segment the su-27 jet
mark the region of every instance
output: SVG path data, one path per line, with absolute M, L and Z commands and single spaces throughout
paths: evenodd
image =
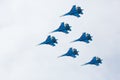
M 79 51 L 77 49 L 73 48 L 69 48 L 69 51 L 68 49 L 67 53 L 64 54 L 58 57 L 70 56 L 68 57 L 77 58 L 75 57 L 80 55 L 78 53 Z
M 54 45 L 58 43 L 56 38 L 53 36 L 49 35 L 45 41 L 39 44 L 39 45 L 46 44 L 53 46 L 56 46 Z
M 67 15 L 75 16 L 79 18 L 81 13 L 82 15 L 83 13 L 83 9 L 80 8 L 82 7 L 77 6 L 76 8 L 76 5 L 73 5 L 72 9 L 67 13 L 61 16 L 61 17 L 64 16 L 69 16 Z
M 92 36 L 88 33 L 84 32 L 81 36 L 81 37 L 73 41 L 74 42 L 81 41 L 86 43 L 90 43 L 88 42 L 92 41 Z
M 52 30 L 52 34 L 54 32 L 62 32 L 68 34 L 69 32 L 70 30 L 71 32 L 71 26 L 68 26 L 70 25 L 66 23 L 66 24 L 63 22 L 62 22 L 59 27 L 59 28 L 53 31 Z
M 98 65 L 102 64 L 102 59 L 98 57 L 94 56 L 96 57 L 93 57 L 91 61 L 84 64 L 81 66 L 86 65 L 93 65 L 100 66 Z

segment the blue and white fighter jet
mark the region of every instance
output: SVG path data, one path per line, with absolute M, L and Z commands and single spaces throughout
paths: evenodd
M 74 42 L 81 41 L 86 43 L 90 43 L 88 42 L 92 41 L 92 36 L 88 33 L 84 32 L 81 36 L 81 37 L 73 41 Z
M 53 31 L 52 30 L 52 34 L 54 32 L 62 32 L 66 34 L 70 33 L 68 32 L 71 31 L 71 25 L 70 27 L 68 23 L 64 24 L 66 23 L 62 22 L 59 27 L 59 28 Z
M 54 45 L 58 43 L 56 38 L 53 36 L 49 35 L 46 40 L 39 44 L 39 45 L 46 44 L 53 46 L 56 46 Z
M 67 13 L 61 16 L 61 17 L 64 16 L 69 16 L 67 15 L 75 16 L 79 18 L 81 13 L 82 15 L 83 13 L 83 9 L 80 9 L 82 8 L 78 6 L 77 8 L 76 5 L 73 5 L 72 9 Z
M 73 48 L 69 48 L 69 51 L 68 49 L 67 53 L 64 54 L 58 57 L 68 56 L 73 58 L 77 58 L 75 57 L 80 55 L 78 53 L 79 51 L 77 49 Z
M 92 58 L 92 60 L 82 65 L 89 65 L 87 64 L 93 65 L 100 66 L 98 65 L 102 64 L 102 59 L 98 57 L 96 57 L 96 56 Z

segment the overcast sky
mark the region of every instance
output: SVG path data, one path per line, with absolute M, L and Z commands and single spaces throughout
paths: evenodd
M 120 0 L 0 0 L 0 80 L 116 80 L 120 79 L 120 53 L 120 8 Z M 84 9 L 84 14 L 79 18 L 71 16 L 63 17 L 59 17 L 69 11 L 73 5 L 81 6 L 82 9 Z M 69 23 L 72 27 L 72 31 L 68 34 L 60 33 L 56 33 L 48 34 L 59 26 L 61 22 Z M 56 47 L 52 47 L 48 45 L 35 46 L 45 40 L 48 35 L 52 35 L 57 38 L 59 43 Z M 83 42 L 69 43 L 72 41 L 80 37 L 83 32 L 89 33 L 93 36 L 93 40 L 90 44 L 82 43 Z M 57 58 L 59 56 L 67 52 L 70 47 L 77 48 L 79 51 L 79 56 L 75 59 L 69 57 Z M 103 59 L 103 63 L 99 66 L 90 66 L 92 65 L 84 66 L 80 65 L 90 60 L 94 56 L 98 56 Z

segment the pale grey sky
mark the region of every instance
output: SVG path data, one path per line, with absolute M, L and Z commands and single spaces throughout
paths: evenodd
M 120 65 L 119 61 L 120 61 L 120 35 L 120 15 L 119 17 L 120 11 L 120 0 L 58 0 L 20 0 L 0 0 L 0 80 L 116 80 L 120 79 L 120 71 L 119 69 Z M 47 46 L 48 45 L 36 46 L 36 45 L 44 40 L 48 36 L 50 32 L 57 28 L 63 21 L 70 24 L 72 26 L 72 30 L 70 34 L 56 33 L 51 34 L 60 40 L 58 40 L 59 44 L 55 47 Z M 74 17 L 70 16 L 66 17 L 59 17 L 70 10 L 73 5 L 81 6 L 84 10 L 84 14 L 79 18 Z M 93 34 L 93 40 L 90 44 L 80 43 L 69 43 L 79 37 L 83 32 L 87 32 Z M 78 48 L 80 56 L 74 59 L 68 57 L 60 58 L 56 58 L 60 55 L 66 52 L 70 47 Z M 98 56 L 103 58 L 103 64 L 98 67 L 94 66 L 79 66 L 90 60 L 94 56 Z

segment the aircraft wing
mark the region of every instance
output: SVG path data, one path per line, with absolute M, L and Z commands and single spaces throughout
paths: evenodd
M 71 48 L 70 47 L 67 53 L 69 54 L 73 53 L 73 49 Z
M 83 39 L 87 38 L 86 37 L 86 33 L 84 32 L 81 36 L 80 38 Z
M 65 29 L 64 22 L 62 22 L 59 28 L 60 30 L 64 30 Z
M 76 9 L 76 5 L 73 5 L 72 9 L 69 11 L 73 13 L 77 11 Z
M 94 56 L 90 62 L 95 63 L 96 61 L 96 55 L 95 58 Z
M 51 35 L 49 35 L 46 40 L 47 41 L 51 41 Z

